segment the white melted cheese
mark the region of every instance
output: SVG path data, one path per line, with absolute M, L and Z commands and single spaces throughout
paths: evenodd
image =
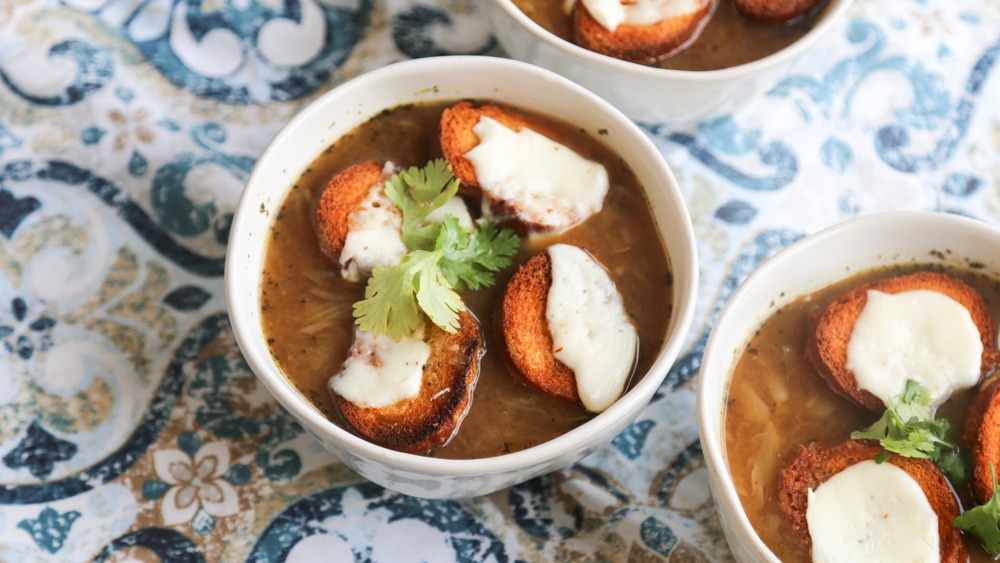
M 472 231 L 475 227 L 473 221 L 466 205 L 463 199 L 456 195 L 450 199 L 442 206 L 434 210 L 426 216 L 422 223 L 426 225 L 432 223 L 443 222 L 447 215 L 452 215 L 457 219 L 460 227 L 467 231 Z
M 583 4 L 591 15 L 601 26 L 610 31 L 615 31 L 620 24 L 649 25 L 660 21 L 690 14 L 701 10 L 710 0 L 636 0 L 624 3 L 618 0 L 581 0 Z M 563 6 L 568 12 L 576 0 L 568 0 Z
M 424 366 L 431 353 L 430 346 L 423 341 L 423 329 L 397 342 L 386 335 L 375 337 L 369 332 L 356 329 L 354 341 L 340 372 L 331 378 L 330 384 L 334 393 L 361 407 L 378 408 L 418 396 L 421 386 Z
M 579 224 L 591 215 L 601 210 L 609 185 L 607 170 L 601 164 L 585 159 L 567 147 L 527 128 L 516 132 L 484 115 L 472 129 L 481 142 L 464 155 L 473 164 L 479 184 L 491 198 L 506 201 L 521 219 L 554 230 L 564 230 Z
M 394 173 L 394 164 L 386 163 L 382 179 L 371 188 L 366 198 L 356 210 L 351 213 L 348 219 L 349 228 L 339 260 L 343 277 L 351 281 L 358 281 L 369 274 L 377 266 L 394 267 L 408 251 L 401 238 L 402 216 L 395 204 L 385 194 L 383 185 L 385 178 Z
M 861 561 L 896 562 L 924 562 L 935 563 L 940 561 L 938 518 L 918 483 L 902 469 L 890 463 L 878 464 L 871 459 L 844 469 L 808 493 L 806 519 L 812 542 L 812 561 L 819 563 L 852 563 Z
M 869 290 L 867 294 L 867 302 L 855 324 L 848 345 L 846 367 L 854 373 L 858 386 L 886 402 L 904 392 L 906 379 L 914 379 L 929 391 L 933 405 L 943 401 L 954 391 L 971 387 L 979 381 L 983 347 L 978 330 L 966 308 L 946 295 L 930 290 L 918 290 L 892 294 Z
M 547 249 L 552 269 L 552 282 L 548 294 L 546 318 L 553 340 L 554 356 L 574 372 L 581 401 L 589 411 L 600 412 L 608 408 L 621 394 L 634 365 L 638 343 L 637 334 L 624 309 L 622 298 L 605 269 L 584 250 L 565 244 L 556 244 Z

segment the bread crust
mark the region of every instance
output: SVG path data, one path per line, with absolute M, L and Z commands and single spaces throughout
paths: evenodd
M 468 310 L 459 313 L 460 326 L 453 335 L 427 321 L 425 340 L 432 349 L 424 369 L 420 393 L 415 398 L 403 400 L 385 407 L 362 407 L 334 393 L 335 402 L 343 418 L 359 435 L 376 444 L 395 450 L 413 453 L 422 453 L 447 444 L 455 434 L 469 409 L 480 370 L 480 361 L 485 351 L 484 344 L 478 322 Z
M 981 378 L 986 377 L 994 368 L 997 358 L 993 323 L 988 307 L 982 297 L 975 289 L 961 281 L 942 273 L 934 272 L 918 272 L 868 283 L 844 295 L 829 305 L 819 319 L 809 342 L 808 353 L 813 364 L 834 390 L 854 402 L 878 413 L 886 408 L 884 402 L 873 394 L 859 387 L 853 372 L 846 367 L 848 345 L 855 324 L 867 301 L 867 291 L 873 289 L 890 295 L 913 290 L 932 290 L 951 298 L 967 309 L 979 331 L 983 349 L 981 360 Z
M 618 25 L 614 31 L 606 29 L 595 19 L 583 3 L 578 1 L 573 8 L 572 21 L 576 43 L 592 51 L 623 60 L 645 64 L 651 64 L 668 57 L 684 49 L 696 39 L 710 19 L 717 0 L 704 0 L 701 7 L 694 12 L 661 20 L 651 24 L 637 24 L 623 23 Z
M 501 306 L 499 327 L 506 350 L 513 365 L 529 384 L 547 393 L 573 402 L 580 401 L 574 372 L 555 357 L 553 352 L 554 344 L 546 317 L 548 295 L 552 282 L 552 272 L 551 259 L 547 252 L 540 252 L 521 266 L 508 283 Z
M 875 459 L 884 449 L 874 440 L 850 440 L 827 448 L 811 443 L 801 446 L 792 460 L 780 471 L 778 497 L 782 512 L 789 518 L 793 532 L 808 554 L 811 550 L 812 542 L 806 518 L 809 489 L 815 491 L 820 485 L 841 471 L 860 462 Z M 966 562 L 967 557 L 959 529 L 952 527 L 952 522 L 961 512 L 959 502 L 947 480 L 930 460 L 904 457 L 891 453 L 886 463 L 891 463 L 904 470 L 918 483 L 938 517 L 941 562 Z
M 763 23 L 776 23 L 789 22 L 804 16 L 819 6 L 823 0 L 734 0 L 735 7 L 742 16 Z
M 971 406 L 963 433 L 963 437 L 967 447 L 971 448 L 972 456 L 972 464 L 970 484 L 976 504 L 984 504 L 989 501 L 993 494 L 993 473 L 1000 479 L 1000 378 L 997 378 L 981 389 Z
M 385 161 L 377 160 L 369 160 L 345 168 L 331 178 L 321 192 L 316 202 L 313 217 L 320 250 L 328 258 L 339 265 L 339 261 L 350 227 L 350 215 L 359 208 L 374 186 L 385 181 L 384 174 Z

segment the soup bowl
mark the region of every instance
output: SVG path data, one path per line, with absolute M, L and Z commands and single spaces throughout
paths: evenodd
M 227 252 L 225 283 L 229 313 L 238 345 L 251 369 L 279 403 L 326 448 L 363 477 L 401 493 L 428 498 L 450 498 L 483 495 L 571 464 L 609 441 L 636 418 L 665 377 L 685 338 L 694 310 L 698 268 L 692 226 L 676 181 L 659 153 L 641 130 L 605 101 L 560 76 L 525 63 L 501 58 L 456 56 L 401 62 L 364 74 L 319 97 L 300 112 L 276 136 L 256 164 L 237 206 Z M 333 142 L 384 110 L 404 104 L 460 99 L 490 100 L 525 108 L 574 124 L 592 133 L 627 162 L 644 189 L 661 237 L 668 252 L 673 273 L 673 310 L 664 340 L 648 373 L 637 374 L 638 382 L 605 411 L 567 433 L 528 449 L 488 458 L 462 460 L 440 459 L 394 451 L 371 443 L 330 421 L 292 384 L 271 355 L 261 327 L 261 277 L 268 235 L 278 208 L 302 172 Z M 340 367 L 331 365 L 331 376 Z
M 760 264 L 731 296 L 718 317 L 707 342 L 698 383 L 698 417 L 700 437 L 709 473 L 710 485 L 727 539 L 737 561 L 780 561 L 754 529 L 740 501 L 727 458 L 725 428 L 725 408 L 734 367 L 755 331 L 776 311 L 800 297 L 867 270 L 895 264 L 918 263 L 977 270 L 997 278 L 1000 271 L 1000 230 L 985 223 L 959 216 L 933 212 L 903 211 L 876 214 L 853 219 L 801 239 Z
M 852 0 L 829 0 L 816 25 L 801 38 L 775 53 L 745 64 L 719 70 L 697 71 L 663 69 L 625 61 L 591 51 L 553 34 L 531 19 L 510 0 L 489 0 L 486 4 L 486 13 L 498 42 L 510 56 L 556 72 L 582 85 L 612 103 L 629 117 L 637 121 L 681 124 L 710 119 L 730 113 L 753 99 L 763 95 L 785 77 L 796 59 L 818 42 L 845 18 Z

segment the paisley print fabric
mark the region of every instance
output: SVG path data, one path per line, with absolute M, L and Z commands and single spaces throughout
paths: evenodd
M 856 215 L 889 209 L 940 210 L 1000 224 L 1000 6 L 992 0 L 858 0 L 848 19 L 767 95 L 731 115 L 682 129 L 659 123 L 641 123 L 671 165 L 684 191 L 695 226 L 702 266 L 698 311 L 684 351 L 647 410 L 612 443 L 573 466 L 480 499 L 429 501 L 400 496 L 364 481 L 324 452 L 260 387 L 236 348 L 225 311 L 222 276 L 229 226 L 242 185 L 268 141 L 299 108 L 331 87 L 373 68 L 401 59 L 462 53 L 501 56 L 477 3 L 346 0 L 14 0 L 0 3 L 0 560 L 9 561 L 414 561 L 725 561 L 731 558 L 713 506 L 694 419 L 694 384 L 708 332 L 726 299 L 762 259 L 813 231 Z

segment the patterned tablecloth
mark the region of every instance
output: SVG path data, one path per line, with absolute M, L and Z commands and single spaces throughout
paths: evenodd
M 693 217 L 702 265 L 698 312 L 682 356 L 652 404 L 610 445 L 565 470 L 480 499 L 428 501 L 394 495 L 356 476 L 326 453 L 259 386 L 235 346 L 226 315 L 222 279 L 225 244 L 235 202 L 254 162 L 274 133 L 305 103 L 340 82 L 395 60 L 441 54 L 474 53 L 501 56 L 476 4 L 463 0 L 0 0 L 0 560 L 202 561 L 343 560 L 410 561 L 726 560 L 730 557 L 710 497 L 695 422 L 694 378 L 711 323 L 734 288 L 763 257 L 809 233 L 855 215 L 900 208 L 949 211 L 1000 224 L 1000 3 L 995 0 L 858 0 L 842 24 L 769 95 L 733 115 L 685 129 L 643 124 L 676 173 Z

